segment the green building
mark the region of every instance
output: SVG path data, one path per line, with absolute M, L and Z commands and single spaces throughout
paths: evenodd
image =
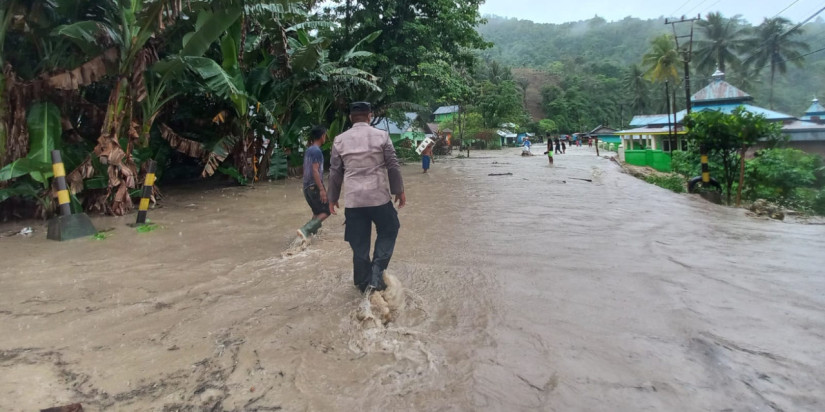
M 451 121 L 458 115 L 459 111 L 459 106 L 455 105 L 456 106 L 444 106 L 437 108 L 433 114 L 435 123 L 441 123 L 447 121 Z

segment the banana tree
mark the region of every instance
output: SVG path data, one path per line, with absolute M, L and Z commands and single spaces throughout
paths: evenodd
M 6 188 L 0 189 L 0 202 L 14 196 L 30 197 L 39 200 L 44 207 L 51 203 L 46 195 L 50 188 L 49 178 L 53 176 L 51 161 L 51 151 L 62 147 L 61 132 L 61 118 L 59 110 L 53 103 L 35 103 L 29 110 L 27 119 L 30 145 L 27 156 L 17 159 L 0 169 L 0 182 L 7 182 L 12 183 Z M 26 178 L 41 185 L 41 189 L 37 190 Z
M 166 95 L 166 88 L 170 75 L 156 75 L 157 71 L 147 71 L 155 66 L 158 58 L 153 46 L 147 43 L 153 36 L 162 31 L 181 10 L 176 2 L 141 0 L 109 0 L 100 3 L 103 19 L 82 21 L 61 26 L 54 30 L 54 35 L 70 39 L 90 56 L 110 48 L 116 50 L 116 69 L 114 85 L 110 93 L 106 109 L 106 114 L 94 152 L 98 160 L 107 170 L 108 188 L 97 204 L 106 203 L 105 210 L 118 215 L 126 214 L 133 206 L 128 190 L 136 186 L 137 166 L 132 155 L 133 149 L 147 147 L 149 133 L 156 118 L 165 104 L 174 98 L 176 94 Z M 214 13 L 210 11 L 211 5 L 205 2 L 194 2 L 195 9 L 190 13 L 199 14 L 197 27 L 183 39 L 181 53 L 188 56 L 201 56 L 225 29 L 238 18 L 241 6 L 235 5 Z M 93 173 L 94 163 L 88 159 L 68 177 L 71 182 L 81 181 Z

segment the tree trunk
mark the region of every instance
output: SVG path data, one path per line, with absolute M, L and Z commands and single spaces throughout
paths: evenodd
M 129 106 L 129 92 L 130 88 L 128 76 L 122 75 L 118 80 L 110 95 L 107 106 L 106 117 L 94 153 L 103 165 L 108 165 L 107 171 L 109 178 L 108 191 L 94 201 L 91 207 L 101 209 L 116 215 L 123 215 L 134 209 L 128 189 L 136 187 L 137 167 L 120 145 L 118 138 L 129 129 L 124 129 L 124 120 L 127 116 L 127 110 Z M 108 195 L 113 195 L 111 205 L 108 205 Z M 130 141 L 135 138 L 137 133 L 135 132 L 129 137 Z
M 741 149 L 740 156 L 740 162 L 739 181 L 736 198 L 736 206 L 739 207 L 741 203 L 741 195 L 744 183 L 745 161 L 745 155 L 747 147 L 744 144 Z
M 3 73 L 1 65 L 0 68 L 0 167 L 5 166 L 6 162 L 7 128 L 8 106 L 5 87 L 6 85 L 5 76 Z M 2 60 L 0 57 L 0 65 L 2 64 Z

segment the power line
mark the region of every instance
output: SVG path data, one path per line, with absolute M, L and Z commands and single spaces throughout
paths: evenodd
M 825 51 L 825 47 L 821 48 L 813 51 L 793 58 L 785 59 L 782 60 L 774 63 L 767 64 L 757 69 L 758 70 L 771 66 L 772 64 L 776 64 L 798 60 L 804 57 L 820 52 Z
M 686 0 L 684 3 L 671 13 L 672 16 L 675 16 L 677 12 L 683 8 L 689 3 L 694 0 Z
M 780 37 L 784 36 L 796 30 L 806 23 L 811 20 L 824 11 L 825 11 L 825 7 L 823 7 L 803 21 L 799 23 L 790 29 L 783 33 Z M 763 49 L 768 45 L 768 41 L 764 41 L 762 45 L 752 52 L 748 57 L 742 60 L 748 60 L 754 57 L 757 53 Z
M 777 13 L 773 16 L 774 18 L 778 16 L 782 13 L 787 10 L 794 5 L 799 2 L 799 0 L 795 0 L 783 9 Z
M 702 0 L 701 2 L 686 12 L 686 14 L 690 14 L 692 11 L 696 9 L 708 1 L 706 0 Z
M 717 1 L 713 3 L 709 6 L 703 10 L 703 13 L 709 10 L 713 7 L 721 2 L 723 0 L 717 0 Z

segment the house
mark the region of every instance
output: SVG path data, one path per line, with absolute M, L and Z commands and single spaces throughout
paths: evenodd
M 617 134 L 618 130 L 606 126 L 600 125 L 599 126 L 588 132 L 580 135 L 580 138 L 587 139 L 592 139 L 597 138 L 601 142 L 610 144 L 621 145 L 621 137 Z
M 801 120 L 791 115 L 760 107 L 751 103 L 754 97 L 726 82 L 724 73 L 716 69 L 709 84 L 691 96 L 692 112 L 714 110 L 729 114 L 740 107 L 749 112 L 762 115 L 768 120 L 782 123 L 782 131 L 790 137 L 789 146 L 814 153 L 825 154 L 825 126 L 809 121 Z M 629 125 L 634 128 L 617 132 L 623 141 L 619 151 L 619 159 L 631 164 L 651 166 L 661 171 L 670 171 L 670 156 L 665 153 L 677 148 L 686 149 L 686 141 L 680 137 L 685 134 L 682 122 L 687 113 L 684 109 L 674 115 L 663 114 L 634 116 Z M 812 120 L 825 114 L 825 110 L 815 98 L 813 103 L 806 114 Z M 647 150 L 657 152 L 652 154 L 635 153 L 640 150 Z M 650 164 L 655 157 L 656 166 Z
M 388 132 L 393 143 L 395 144 L 408 138 L 414 147 L 426 138 L 427 134 L 424 128 L 419 126 L 420 122 L 419 115 L 413 112 L 409 112 L 405 114 L 405 119 L 401 124 L 388 118 L 380 118 L 376 119 L 375 127 Z
M 434 118 L 434 122 L 441 123 L 447 121 L 452 121 L 458 114 L 460 110 L 459 106 L 455 105 L 451 106 L 442 106 L 436 109 L 433 113 Z
M 501 141 L 501 146 L 514 146 L 521 143 L 519 139 L 519 135 L 515 131 L 518 126 L 513 123 L 506 123 L 501 125 L 499 129 L 496 133 L 500 137 Z

